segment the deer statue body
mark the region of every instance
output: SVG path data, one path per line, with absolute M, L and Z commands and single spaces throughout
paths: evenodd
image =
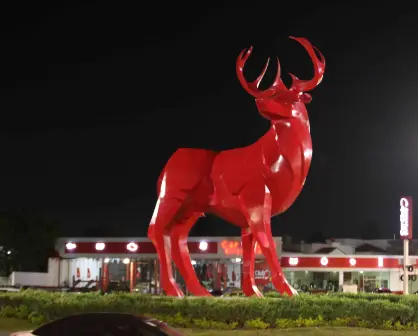
M 268 61 L 260 76 L 253 82 L 249 83 L 244 79 L 243 71 L 245 63 L 252 52 L 252 48 L 241 53 L 236 63 L 237 76 L 245 90 L 254 97 L 260 114 L 271 121 L 271 126 L 268 132 L 252 145 L 246 147 L 217 152 L 202 149 L 180 148 L 172 155 L 158 179 L 158 199 L 147 234 L 156 248 L 160 262 L 160 279 L 162 288 L 170 296 L 184 296 L 173 277 L 172 262 L 173 260 L 185 281 L 189 291 L 196 296 L 210 296 L 209 292 L 202 287 L 192 265 L 187 245 L 188 234 L 198 219 L 206 213 L 212 213 L 241 228 L 243 269 L 242 286 L 245 296 L 262 296 L 255 284 L 254 274 L 255 252 L 256 243 L 260 247 L 270 268 L 273 284 L 279 292 L 293 295 L 297 293 L 287 282 L 280 266 L 270 226 L 271 217 L 284 212 L 292 205 L 302 189 L 309 170 L 312 156 L 312 145 L 309 120 L 305 104 L 311 102 L 311 96 L 306 92 L 312 90 L 321 82 L 325 68 L 325 60 L 321 53 L 304 38 L 293 38 L 307 50 L 314 64 L 314 79 L 304 81 L 291 74 L 292 84 L 289 90 L 280 78 L 280 65 L 278 60 L 278 71 L 274 82 L 268 90 L 260 91 L 258 87 L 268 67 Z

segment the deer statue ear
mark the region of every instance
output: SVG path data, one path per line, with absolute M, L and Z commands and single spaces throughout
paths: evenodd
M 309 104 L 312 100 L 312 96 L 310 94 L 306 93 L 302 93 L 301 95 L 300 93 L 299 100 L 300 102 L 305 104 Z

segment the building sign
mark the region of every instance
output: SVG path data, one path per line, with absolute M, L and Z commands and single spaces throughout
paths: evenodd
M 403 197 L 400 201 L 400 238 L 404 240 L 406 239 L 411 240 L 412 238 L 413 216 L 412 218 L 412 197 Z
M 271 272 L 267 263 L 263 262 L 264 263 L 256 263 L 255 266 L 254 279 L 255 277 L 255 284 L 258 286 L 263 286 L 261 287 L 268 285 L 271 281 Z
M 221 248 L 225 255 L 229 256 L 231 255 L 235 255 L 242 256 L 242 247 L 241 242 L 237 241 L 233 241 L 223 240 L 220 244 Z M 255 254 L 259 256 L 260 256 L 264 255 L 258 243 L 256 243 L 255 246 Z M 276 242 L 274 242 L 275 246 L 276 248 Z
M 264 270 L 255 270 L 255 279 L 257 280 L 261 279 L 262 280 L 269 280 L 270 278 L 270 271 L 266 269 L 262 269 Z
M 230 255 L 237 255 L 242 256 L 242 249 L 241 242 L 237 241 L 233 241 L 223 240 L 220 245 L 225 255 L 229 256 Z M 256 248 L 255 251 L 256 255 L 263 255 L 262 251 L 258 244 L 256 244 Z

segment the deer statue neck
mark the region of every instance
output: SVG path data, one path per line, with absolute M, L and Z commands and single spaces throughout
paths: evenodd
M 310 129 L 309 120 L 306 113 L 293 118 L 282 118 L 271 122 L 270 128 L 263 137 L 260 138 L 259 142 L 261 146 L 263 161 L 268 169 L 273 174 L 279 173 L 283 165 L 287 165 L 292 171 L 300 173 L 303 180 L 305 179 L 311 162 L 312 154 L 312 142 L 310 134 Z

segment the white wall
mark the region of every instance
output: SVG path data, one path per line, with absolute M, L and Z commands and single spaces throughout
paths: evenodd
M 394 269 L 391 271 L 390 278 L 390 289 L 393 291 L 403 291 L 403 281 L 400 280 L 400 276 L 404 274 L 403 269 L 399 268 L 400 269 Z M 415 292 L 418 291 L 418 279 L 416 280 L 417 281 L 409 281 L 408 290 L 410 294 Z M 414 275 L 418 278 L 418 271 L 415 267 L 414 271 L 409 273 L 409 275 Z
M 11 284 L 14 286 L 39 286 L 52 287 L 53 285 L 53 278 L 50 274 L 46 273 L 26 272 L 13 272 L 11 275 Z
M 10 277 L 10 281 L 11 285 L 26 286 L 36 286 L 55 287 L 59 287 L 59 272 L 60 260 L 55 258 L 49 258 L 48 263 L 48 273 L 34 272 L 13 272 Z
M 389 286 L 391 291 L 403 291 L 403 283 L 404 282 L 400 281 L 400 277 L 403 273 L 404 272 L 399 269 L 393 269 L 390 271 Z
M 100 262 L 95 259 L 82 258 L 80 259 L 65 259 L 49 258 L 48 263 L 48 273 L 34 272 L 14 272 L 9 276 L 9 285 L 30 286 L 55 287 L 64 286 L 66 284 L 70 286 L 72 285 L 72 279 L 76 274 L 77 267 L 80 267 L 80 280 L 86 281 L 99 279 L 99 272 Z M 87 277 L 87 268 L 90 268 L 90 278 Z

